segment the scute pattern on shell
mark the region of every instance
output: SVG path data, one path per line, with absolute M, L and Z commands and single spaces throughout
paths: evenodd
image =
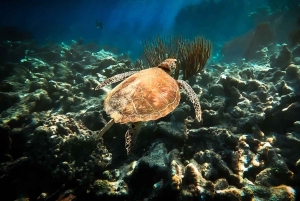
M 155 120 L 165 116 L 174 110 L 178 105 L 180 101 L 180 89 L 176 80 L 163 70 L 157 67 L 154 67 L 149 69 L 143 70 L 136 73 L 126 79 L 118 85 L 111 91 L 107 95 L 104 102 L 104 109 L 109 116 L 117 123 L 125 124 L 123 123 L 133 122 Z

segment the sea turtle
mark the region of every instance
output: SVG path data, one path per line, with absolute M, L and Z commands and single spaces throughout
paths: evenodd
M 165 116 L 174 110 L 178 105 L 180 101 L 180 88 L 185 90 L 190 100 L 193 104 L 195 109 L 196 118 L 199 122 L 202 120 L 200 103 L 198 97 L 190 86 L 184 80 L 176 80 L 169 75 L 176 69 L 177 59 L 168 58 L 157 66 L 145 70 L 128 72 L 116 75 L 101 82 L 94 90 L 98 90 L 107 85 L 120 81 L 123 81 L 108 93 L 104 101 L 104 109 L 108 115 L 112 118 L 104 127 L 100 132 L 97 139 L 103 136 L 103 135 L 114 123 L 118 123 L 122 124 L 129 123 L 129 128 L 125 135 L 125 145 L 128 155 L 134 145 L 139 132 L 141 128 L 142 122 L 158 119 Z

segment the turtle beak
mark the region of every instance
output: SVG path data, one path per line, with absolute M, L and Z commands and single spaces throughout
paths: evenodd
M 170 65 L 171 72 L 173 73 L 175 70 L 177 66 L 177 60 L 175 59 L 174 58 Z
M 171 74 L 175 71 L 176 67 L 177 61 L 176 59 L 166 59 L 166 60 L 159 64 L 158 67 L 161 68 L 170 74 Z

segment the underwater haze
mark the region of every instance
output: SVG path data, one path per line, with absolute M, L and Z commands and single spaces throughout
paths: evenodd
M 223 42 L 239 34 L 245 33 L 254 25 L 248 17 L 249 13 L 264 4 L 264 1 L 228 1 L 225 5 L 217 6 L 219 1 L 217 0 L 208 7 L 200 8 L 194 7 L 191 11 L 185 12 L 188 7 L 197 4 L 202 1 L 197 0 L 177 1 L 167 0 L 163 1 L 155 0 L 138 0 L 128 1 L 124 0 L 100 1 L 93 0 L 89 1 L 76 0 L 76 1 L 34 1 L 5 1 L 1 3 L 0 12 L 2 13 L 1 26 L 14 26 L 21 30 L 30 32 L 39 44 L 45 44 L 48 42 L 59 42 L 70 43 L 71 40 L 76 40 L 81 37 L 85 43 L 93 41 L 98 43 L 103 46 L 125 53 L 131 53 L 133 58 L 137 58 L 141 55 L 143 41 L 161 33 L 173 33 L 182 35 L 191 38 L 197 35 L 202 35 L 209 39 L 214 39 L 215 44 Z M 103 28 L 100 29 L 96 27 L 96 21 L 102 22 Z M 234 29 L 232 26 L 234 22 Z
M 29 31 L 39 43 L 44 44 L 49 41 L 66 43 L 70 41 L 81 37 L 85 42 L 94 41 L 117 48 L 124 52 L 128 51 L 136 53 L 141 50 L 141 42 L 145 39 L 163 31 L 167 32 L 172 30 L 175 18 L 179 11 L 186 5 L 197 2 L 195 0 L 183 1 L 172 1 L 168 0 L 161 3 L 157 0 L 151 1 L 144 0 L 124 1 L 120 0 L 104 1 L 80 1 L 32 1 L 28 2 L 22 1 L 8 1 L 2 6 L 1 11 L 4 15 L 1 21 L 1 25 L 15 26 L 23 30 Z M 100 21 L 103 25 L 103 29 L 96 29 L 95 21 Z
M 0 200 L 7 201 L 160 201 L 174 200 L 179 201 L 300 201 L 300 0 L 87 0 L 1 0 L 0 7 Z

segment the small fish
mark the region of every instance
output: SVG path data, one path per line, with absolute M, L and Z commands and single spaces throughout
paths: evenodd
M 100 29 L 104 29 L 103 28 L 102 22 L 96 21 L 96 28 Z

